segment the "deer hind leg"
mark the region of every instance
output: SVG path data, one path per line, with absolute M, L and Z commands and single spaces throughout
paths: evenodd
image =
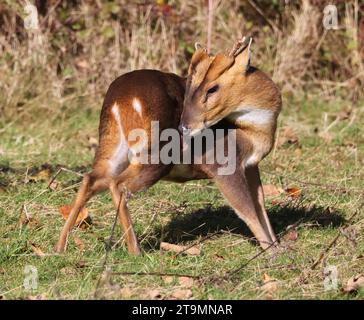
M 260 219 L 254 204 L 245 175 L 237 169 L 234 174 L 225 176 L 219 175 L 214 175 L 214 181 L 224 196 L 240 218 L 246 223 L 258 241 L 261 247 L 265 249 L 271 246 L 273 242 L 269 232 L 265 228 Z
M 139 191 L 147 189 L 159 180 L 166 174 L 168 173 L 168 167 L 163 165 L 130 165 L 125 171 L 110 184 L 110 189 L 114 205 L 118 211 L 118 218 L 124 233 L 129 253 L 131 254 L 138 255 L 141 253 L 140 247 L 133 226 L 132 221 L 128 207 L 128 201 L 129 193 L 133 193 Z
M 99 178 L 93 171 L 84 177 L 80 187 L 74 201 L 73 200 L 72 208 L 68 217 L 64 225 L 60 234 L 59 239 L 55 247 L 55 251 L 58 253 L 64 252 L 66 247 L 68 236 L 71 229 L 74 225 L 80 212 L 85 205 L 88 200 L 97 193 L 102 191 L 107 188 L 108 182 L 103 178 Z
M 138 255 L 141 253 L 140 248 L 133 226 L 129 211 L 127 201 L 129 192 L 126 188 L 122 188 L 125 189 L 120 191 L 123 186 L 118 187 L 118 186 L 115 182 L 111 182 L 110 189 L 114 205 L 118 211 L 118 218 L 124 232 L 128 250 L 130 254 Z
M 256 210 L 259 219 L 263 227 L 269 234 L 273 242 L 277 241 L 275 234 L 271 225 L 265 208 L 264 199 L 264 195 L 258 166 L 254 166 L 246 168 L 245 172 L 247 180 L 251 194 Z

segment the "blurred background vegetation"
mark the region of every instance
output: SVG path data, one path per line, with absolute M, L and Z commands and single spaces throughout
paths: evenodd
M 29 118 L 34 119 L 40 116 L 54 115 L 79 105 L 89 103 L 100 108 L 102 97 L 111 81 L 119 75 L 132 69 L 153 68 L 185 75 L 196 41 L 207 43 L 208 0 L 189 1 L 169 0 L 141 1 L 111 0 L 79 0 L 65 1 L 55 0 L 33 1 L 39 12 L 39 30 L 26 30 L 24 26 L 26 1 L 0 0 L 0 121 Z M 363 97 L 364 71 L 364 2 L 356 0 L 342 1 L 301 0 L 297 1 L 284 0 L 264 1 L 248 0 L 222 1 L 214 0 L 213 20 L 211 40 L 212 52 L 228 49 L 239 36 L 250 35 L 254 37 L 253 64 L 265 71 L 280 85 L 286 98 L 292 96 L 318 96 L 324 99 L 334 99 L 340 96 L 350 104 L 356 104 Z M 338 6 L 339 29 L 326 31 L 322 23 L 324 7 L 329 3 Z

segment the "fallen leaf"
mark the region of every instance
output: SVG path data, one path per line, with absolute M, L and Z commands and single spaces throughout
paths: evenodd
M 0 268 L 0 275 L 3 274 L 5 274 L 5 269 L 4 268 Z
M 288 195 L 289 196 L 292 198 L 298 198 L 300 197 L 302 192 L 301 189 L 300 189 L 296 187 L 289 187 L 291 188 L 286 188 L 285 191 Z
M 46 168 L 41 170 L 36 174 L 28 177 L 28 182 L 48 181 L 49 180 L 51 175 L 51 171 L 50 168 Z
M 278 288 L 278 282 L 277 280 L 270 277 L 269 275 L 265 274 L 264 275 L 263 279 L 263 283 L 260 287 L 261 290 L 268 293 L 272 293 L 275 292 Z
M 32 243 L 30 243 L 31 248 L 32 250 L 37 256 L 42 258 L 46 256 L 46 254 L 36 245 Z
M 177 289 L 172 292 L 172 297 L 176 299 L 182 300 L 184 299 L 188 299 L 192 297 L 192 291 L 189 289 Z
M 189 277 L 179 277 L 179 284 L 184 287 L 189 288 L 193 287 L 194 283 L 194 279 Z
M 74 241 L 77 247 L 82 251 L 84 250 L 85 246 L 82 240 L 76 235 L 74 235 Z
M 272 184 L 266 184 L 268 185 L 263 185 L 263 192 L 265 197 L 276 196 L 277 196 L 284 192 L 284 190 L 283 189 Z
M 67 220 L 68 217 L 72 208 L 72 205 L 66 205 L 59 208 L 59 212 L 60 212 L 64 220 Z M 81 211 L 77 218 L 76 223 L 76 225 L 78 225 L 85 220 L 88 216 L 88 210 L 85 206 Z
M 346 293 L 352 293 L 357 291 L 362 288 L 364 288 L 364 276 L 363 274 L 359 274 L 359 275 L 354 276 L 349 279 L 346 286 L 342 290 Z
M 287 241 L 296 241 L 298 238 L 298 232 L 294 229 L 289 230 L 284 236 L 283 239 Z
M 191 255 L 199 255 L 201 252 L 200 248 L 196 247 L 196 246 L 189 248 L 189 246 L 185 246 L 177 245 L 165 242 L 161 242 L 160 245 L 160 249 L 167 251 L 171 251 L 177 253 L 183 253 Z
M 49 186 L 50 189 L 54 191 L 58 189 L 59 185 L 59 181 L 58 183 L 55 179 Z

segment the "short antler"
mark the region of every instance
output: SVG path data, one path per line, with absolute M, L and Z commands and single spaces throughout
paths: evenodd
M 246 39 L 245 35 L 242 39 L 237 40 L 234 44 L 233 48 L 231 50 L 228 55 L 230 57 L 234 57 L 236 56 L 243 50 L 251 43 L 252 39 L 251 37 L 247 37 Z

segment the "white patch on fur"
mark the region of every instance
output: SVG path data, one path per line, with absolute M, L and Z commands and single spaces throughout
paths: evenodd
M 229 119 L 235 122 L 243 124 L 245 123 L 248 124 L 263 126 L 273 123 L 274 119 L 274 111 L 265 109 L 260 109 L 253 107 L 247 106 L 245 106 L 241 108 L 237 108 L 237 111 L 228 116 Z
M 139 99 L 138 98 L 134 98 L 132 104 L 135 111 L 141 116 L 142 116 L 142 105 Z
M 248 167 L 253 166 L 257 164 L 258 164 L 261 159 L 261 157 L 258 157 L 258 153 L 254 152 L 250 157 L 246 159 L 245 163 L 245 167 Z
M 128 146 L 120 118 L 119 110 L 117 104 L 115 103 L 112 108 L 112 112 L 117 123 L 119 131 L 119 141 L 117 146 L 111 158 L 109 159 L 110 171 L 112 175 L 117 175 L 120 173 L 121 169 L 126 161 L 127 161 L 128 150 Z
M 262 109 L 252 106 L 248 106 L 244 105 L 237 108 L 237 110 L 233 113 L 228 116 L 229 120 L 234 122 L 238 125 L 245 125 L 261 127 L 270 127 L 275 121 L 275 111 L 267 109 Z M 260 141 L 257 136 L 253 142 L 253 151 L 251 155 L 245 160 L 244 166 L 247 167 L 253 166 L 258 164 L 267 153 L 266 146 L 266 142 Z

